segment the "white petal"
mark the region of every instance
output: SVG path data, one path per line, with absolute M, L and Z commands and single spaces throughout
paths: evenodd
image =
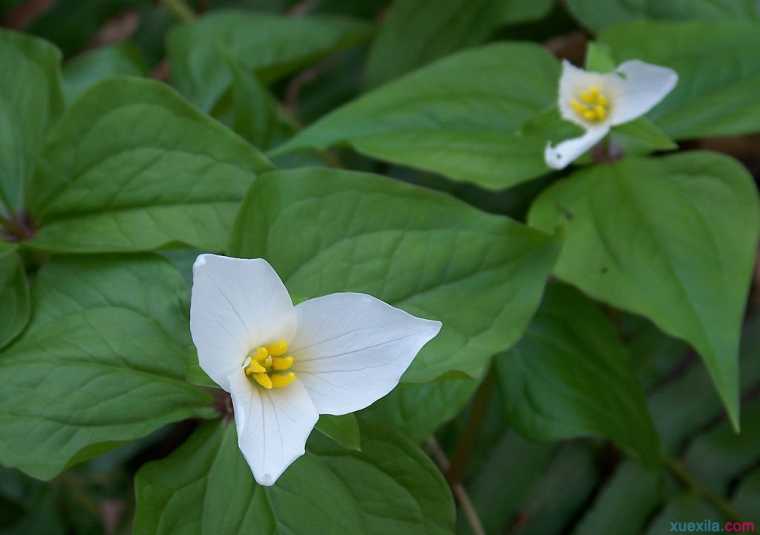
M 290 349 L 296 359 L 294 370 L 303 383 L 319 412 L 323 414 L 341 415 L 363 409 L 388 393 L 398 384 L 401 377 L 421 348 L 439 332 L 442 323 L 416 317 L 366 294 L 350 293 L 337 293 L 306 301 L 296 306 L 299 327 Z
M 574 110 L 570 107 L 570 101 L 591 86 L 606 87 L 608 75 L 584 70 L 576 67 L 565 59 L 562 64 L 562 73 L 560 78 L 558 104 L 561 115 L 564 119 L 588 129 L 588 123 L 580 119 Z
M 676 72 L 669 68 L 651 64 L 636 60 L 623 62 L 616 70 L 616 74 L 608 75 L 618 77 L 616 94 L 612 95 L 612 101 L 611 124 L 616 125 L 631 121 L 645 114 L 667 96 L 677 84 L 678 76 Z
M 267 486 L 273 485 L 283 472 L 299 457 L 304 454 L 306 441 L 318 418 L 318 414 L 304 386 L 297 380 L 282 389 L 265 390 L 251 383 L 242 372 L 233 372 L 228 378 L 234 410 L 239 446 L 258 484 Z
M 242 259 L 206 254 L 199 256 L 194 265 L 190 320 L 191 334 L 197 350 L 201 368 L 218 384 L 229 392 L 227 377 L 234 371 L 240 369 L 248 351 L 260 345 L 280 339 L 291 340 L 295 331 L 297 318 L 288 292 L 272 267 L 263 259 Z
M 604 138 L 610 128 L 606 126 L 599 126 L 601 127 L 589 128 L 582 136 L 564 141 L 554 146 L 548 143 L 545 152 L 545 160 L 547 165 L 552 168 L 558 170 L 564 168 L 587 151 Z

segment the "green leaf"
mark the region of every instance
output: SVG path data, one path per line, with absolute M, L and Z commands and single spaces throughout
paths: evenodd
M 233 78 L 230 89 L 213 109 L 212 115 L 231 128 L 244 138 L 257 147 L 266 150 L 292 136 L 296 129 L 295 125 L 283 112 L 278 101 L 259 80 L 256 75 L 238 65 L 230 59 L 230 68 L 233 74 Z
M 506 22 L 518 22 L 544 16 L 551 6 L 550 0 L 395 0 L 384 16 L 381 28 L 371 47 L 367 67 L 367 81 L 370 86 L 377 86 L 437 59 L 469 46 L 477 45 L 486 41 L 493 31 Z
M 34 183 L 31 212 L 41 229 L 29 245 L 43 250 L 63 252 L 145 251 L 179 243 L 207 250 L 223 250 L 238 204 L 258 172 L 268 169 L 270 165 L 262 155 L 235 134 L 195 109 L 162 83 L 135 78 L 115 78 L 98 83 L 70 108 L 52 135 L 45 151 L 45 166 Z
M 417 442 L 421 442 L 432 435 L 440 426 L 452 419 L 461 412 L 477 388 L 480 381 L 473 379 L 457 377 L 425 383 L 402 383 L 389 394 L 361 412 L 361 419 L 381 425 L 391 425 Z
M 629 155 L 645 155 L 651 152 L 658 151 L 666 151 L 678 149 L 678 145 L 674 143 L 672 139 L 653 122 L 645 117 L 642 117 L 635 120 L 612 128 L 610 142 L 624 154 Z
M 30 294 L 23 262 L 13 247 L 7 247 L 0 241 L 0 350 L 17 336 L 24 328 L 28 322 L 31 314 Z
M 347 414 L 340 416 L 336 416 L 325 414 L 320 415 L 315 428 L 324 435 L 346 449 L 361 451 L 361 437 L 358 423 L 354 414 Z
M 760 523 L 760 509 L 757 508 L 757 504 L 760 503 L 760 468 L 755 468 L 741 483 L 734 497 L 734 504 L 737 510 L 741 512 L 743 520 L 749 521 L 753 521 L 757 524 Z
M 667 333 L 690 342 L 701 355 L 735 426 L 739 424 L 739 393 L 737 356 L 740 330 L 760 228 L 757 193 L 752 179 L 743 167 L 730 158 L 706 152 L 691 152 L 658 159 L 632 159 L 579 172 L 544 191 L 531 208 L 529 219 L 531 225 L 546 231 L 561 229 L 566 241 L 554 274 L 575 285 L 594 298 L 647 317 Z
M 603 43 L 599 43 L 594 41 L 589 41 L 586 48 L 585 69 L 597 72 L 606 73 L 613 71 L 617 65 L 612 56 L 609 46 Z
M 451 179 L 470 182 L 489 189 L 506 188 L 549 172 L 543 158 L 547 139 L 545 132 L 533 133 L 525 127 L 556 106 L 559 63 L 548 51 L 536 45 L 511 43 L 491 45 L 453 55 L 377 89 L 329 114 L 301 132 L 287 143 L 275 150 L 275 154 L 308 148 L 325 149 L 336 144 L 347 144 L 365 155 L 423 170 L 437 172 Z
M 554 284 L 548 288 L 542 305 L 523 338 L 511 351 L 495 359 L 509 422 L 525 435 L 540 440 L 556 440 L 588 435 L 609 438 L 650 465 L 656 464 L 659 459 L 659 441 L 647 408 L 644 392 L 636 377 L 629 354 L 619 340 L 618 334 L 601 310 L 574 288 Z
M 756 50 L 760 49 L 760 32 L 756 23 L 742 22 L 711 22 L 666 23 L 662 22 L 638 22 L 614 27 L 600 35 L 600 39 L 610 46 L 615 57 L 620 61 L 637 59 L 672 68 L 678 73 L 679 79 L 675 89 L 655 108 L 647 115 L 670 136 L 676 139 L 688 139 L 709 136 L 735 135 L 760 131 L 760 101 L 757 97 L 757 88 L 760 84 L 760 64 L 757 60 Z
M 168 423 L 194 416 L 211 417 L 213 413 L 209 396 L 184 381 L 186 362 L 194 356 L 187 326 L 187 287 L 179 274 L 165 261 L 155 256 L 109 258 L 60 258 L 42 268 L 33 287 L 34 316 L 26 332 L 0 356 L 0 369 L 4 382 L 0 394 L 0 464 L 15 467 L 39 479 L 50 479 L 66 468 L 124 442 L 144 436 Z
M 205 111 L 209 111 L 228 88 L 233 78 L 227 59 L 232 58 L 243 68 L 255 73 L 265 81 L 271 81 L 297 70 L 332 52 L 355 45 L 369 38 L 372 28 L 364 23 L 341 17 L 290 17 L 231 11 L 217 11 L 193 24 L 178 27 L 169 34 L 168 51 L 172 69 L 172 80 L 180 92 Z
M 695 19 L 708 21 L 712 24 L 725 20 L 760 19 L 760 11 L 755 0 L 638 0 L 634 1 L 628 0 L 567 0 L 566 4 L 572 14 L 584 25 L 592 30 L 597 31 L 614 24 L 645 19 L 654 20 L 671 20 L 675 21 Z
M 140 50 L 131 44 L 123 43 L 116 45 L 98 48 L 78 56 L 66 63 L 63 73 L 64 92 L 66 103 L 70 105 L 89 88 L 98 82 L 104 79 L 121 75 L 138 76 L 143 76 L 148 72 L 142 58 Z
M 63 107 L 60 76 L 60 52 L 45 41 L 26 35 L 0 29 L 0 71 L 7 73 L 0 87 L 0 216 L 12 211 L 20 211 L 23 207 L 26 184 L 32 177 L 35 171 L 39 154 L 42 149 L 47 129 L 53 123 Z
M 695 439 L 688 448 L 685 460 L 688 469 L 695 478 L 720 496 L 727 495 L 731 482 L 751 468 L 760 460 L 760 401 L 756 401 L 744 405 L 743 410 L 745 423 L 741 433 L 737 435 L 728 424 L 722 424 Z
M 451 197 L 374 175 L 316 168 L 268 173 L 260 178 L 250 191 L 237 220 L 230 249 L 234 256 L 267 258 L 285 282 L 290 292 L 304 299 L 336 292 L 353 291 L 368 293 L 413 314 L 443 322 L 442 332 L 421 351 L 404 377 L 409 382 L 425 382 L 447 373 L 460 372 L 477 378 L 492 356 L 517 341 L 535 310 L 557 253 L 557 243 L 547 236 L 504 217 L 484 214 Z
M 134 534 L 232 535 L 238 533 L 347 533 L 360 535 L 415 534 L 443 535 L 453 533 L 454 509 L 447 485 L 431 461 L 411 443 L 390 431 L 362 427 L 363 452 L 341 449 L 331 444 L 311 445 L 308 453 L 295 462 L 272 487 L 257 486 L 239 450 L 234 426 L 218 422 L 204 425 L 181 447 L 166 459 L 145 465 L 137 475 L 135 484 L 137 507 Z
M 690 494 L 684 494 L 669 501 L 663 510 L 652 520 L 646 535 L 659 535 L 663 533 L 682 532 L 723 532 L 724 522 L 720 512 L 698 495 Z M 707 522 L 708 531 L 701 528 L 697 530 L 697 526 L 704 526 L 703 522 Z M 677 523 L 678 531 L 673 530 L 673 523 Z M 693 527 L 689 529 L 690 522 Z

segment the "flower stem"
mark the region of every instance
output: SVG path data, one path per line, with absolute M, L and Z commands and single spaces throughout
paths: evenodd
M 464 431 L 459 436 L 446 477 L 452 485 L 460 483 L 463 479 L 472 454 L 480 426 L 486 414 L 494 379 L 493 372 L 489 369 L 485 378 L 476 391 L 472 404 L 469 417 Z
M 487 535 L 477 512 L 464 487 L 461 483 L 450 484 L 453 493 L 469 525 L 473 535 Z M 443 472 L 448 472 L 450 468 L 450 463 L 445 453 L 435 438 L 431 437 L 426 444 L 429 451 Z
M 676 459 L 669 457 L 665 459 L 665 463 L 673 474 L 683 485 L 687 487 L 694 493 L 701 497 L 715 506 L 726 519 L 737 521 L 740 519 L 740 513 L 734 508 L 732 504 L 722 497 L 714 493 L 695 478 L 691 474 L 683 463 Z
M 182 22 L 189 23 L 194 21 L 196 17 L 193 11 L 184 0 L 161 0 L 168 10 L 172 12 L 175 17 Z

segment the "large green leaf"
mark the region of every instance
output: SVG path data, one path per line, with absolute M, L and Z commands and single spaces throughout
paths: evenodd
M 734 497 L 734 504 L 736 508 L 742 515 L 743 520 L 749 521 L 753 521 L 757 524 L 760 524 L 760 510 L 757 506 L 760 501 L 760 468 L 754 468 L 741 483 Z
M 710 153 L 694 152 L 658 159 L 632 159 L 579 172 L 544 191 L 531 208 L 529 222 L 545 231 L 561 229 L 566 241 L 554 273 L 597 299 L 648 317 L 667 333 L 686 340 L 698 350 L 710 372 L 720 395 L 735 426 L 739 423 L 739 399 L 737 357 L 740 330 L 760 228 L 757 193 L 752 179 L 742 166 L 730 158 Z
M 69 109 L 46 147 L 44 171 L 37 175 L 34 185 L 31 212 L 41 229 L 29 245 L 45 250 L 67 252 L 140 251 L 180 243 L 203 249 L 222 250 L 239 203 L 258 172 L 270 168 L 267 160 L 241 138 L 195 109 L 162 83 L 135 78 L 113 78 L 95 85 Z
M 594 303 L 572 288 L 555 284 L 549 287 L 542 305 L 521 341 L 511 350 L 496 360 L 509 421 L 523 434 L 541 440 L 556 440 L 588 435 L 609 438 L 653 466 L 659 459 L 659 441 L 647 408 L 644 392 L 636 377 L 630 356 L 621 342 L 615 329 Z
M 0 356 L 0 374 L 3 378 L 3 387 L 0 391 L 0 464 L 19 468 L 37 478 L 50 479 L 67 467 L 124 442 L 143 436 L 167 423 L 194 416 L 212 416 L 210 397 L 183 381 L 187 360 L 194 357 L 187 327 L 186 295 L 188 289 L 181 277 L 167 262 L 157 257 L 134 257 L 61 259 L 41 268 L 33 290 L 34 316 L 26 332 Z
M 347 533 L 359 535 L 415 534 L 441 535 L 453 533 L 454 508 L 446 483 L 431 461 L 411 443 L 389 430 L 362 428 L 363 452 L 341 449 L 331 444 L 310 444 L 309 452 L 294 463 L 273 487 L 261 487 L 256 484 L 239 450 L 234 426 L 218 422 L 204 425 L 187 442 L 168 458 L 142 467 L 136 479 L 137 512 L 135 522 L 135 534 L 232 535 L 243 533 L 290 534 L 297 533 Z
M 637 59 L 673 68 L 679 75 L 678 83 L 672 93 L 648 115 L 673 138 L 681 139 L 760 132 L 760 101 L 757 97 L 757 88 L 760 84 L 760 66 L 756 52 L 760 47 L 760 25 L 747 22 L 711 22 L 696 21 L 683 23 L 639 22 L 614 27 L 602 33 L 600 39 L 609 45 L 617 61 Z
M 760 19 L 760 10 L 756 0 L 603 0 L 567 0 L 567 5 L 570 11 L 582 24 L 591 29 L 597 31 L 613 24 L 644 19 L 661 20 L 685 20 L 696 19 L 708 21 L 712 23 L 722 20 L 731 20 Z
M 346 449 L 361 450 L 361 437 L 358 422 L 353 413 L 349 413 L 341 416 L 336 416 L 324 414 L 320 415 L 317 424 L 314 428 Z
M 363 420 L 392 426 L 420 443 L 434 433 L 439 427 L 459 414 L 477 389 L 479 382 L 474 379 L 458 377 L 426 383 L 402 383 L 389 394 L 361 412 Z
M 21 332 L 29 320 L 31 311 L 29 289 L 23 262 L 13 247 L 9 247 L 0 242 L 0 350 Z
M 262 176 L 251 190 L 239 215 L 230 249 L 234 256 L 266 258 L 275 268 L 293 295 L 306 298 L 344 291 L 363 291 L 419 316 L 443 321 L 442 332 L 419 353 L 404 379 L 422 383 L 449 372 L 462 372 L 477 378 L 491 356 L 513 344 L 520 337 L 535 310 L 557 253 L 557 243 L 547 236 L 504 217 L 484 214 L 451 197 L 369 174 L 315 168 L 271 173 Z
M 518 22 L 540 17 L 546 14 L 551 6 L 552 0 L 395 0 L 384 17 L 383 25 L 371 48 L 367 68 L 367 81 L 372 86 L 376 86 L 465 47 L 483 43 L 495 29 L 507 22 Z
M 117 45 L 98 48 L 80 55 L 65 64 L 63 74 L 64 92 L 66 101 L 68 105 L 92 86 L 98 82 L 109 77 L 122 76 L 143 76 L 148 72 L 139 49 L 128 43 L 122 43 Z
M 336 50 L 351 46 L 369 38 L 372 28 L 364 23 L 341 17 L 316 17 L 302 18 L 229 11 L 217 11 L 194 24 L 178 27 L 169 34 L 168 50 L 172 68 L 172 79 L 179 91 L 205 111 L 209 111 L 228 88 L 233 78 L 227 59 L 231 58 L 265 80 L 272 80 L 294 71 Z
M 544 123 L 550 121 L 552 138 L 563 139 L 570 125 L 553 117 L 549 112 L 556 106 L 559 63 L 548 51 L 536 45 L 511 43 L 487 46 L 453 55 L 377 89 L 331 113 L 304 130 L 276 150 L 275 154 L 308 148 L 322 149 L 338 144 L 347 144 L 366 155 L 442 174 L 452 179 L 472 182 L 490 189 L 505 188 L 549 172 L 544 160 L 544 149 L 549 138 Z
M 0 215 L 23 208 L 26 183 L 32 176 L 35 170 L 39 153 L 42 149 L 47 129 L 63 108 L 60 74 L 60 52 L 45 41 L 26 35 L 0 29 L 0 71 L 5 73 L 0 89 Z

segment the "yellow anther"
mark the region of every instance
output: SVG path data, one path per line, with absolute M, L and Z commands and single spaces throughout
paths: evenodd
M 272 368 L 277 371 L 282 371 L 290 369 L 293 365 L 294 359 L 292 356 L 288 356 L 284 357 L 276 357 L 272 359 Z
M 596 86 L 591 86 L 580 94 L 580 98 L 585 102 L 591 104 L 595 103 L 597 99 L 600 94 L 600 89 Z
M 594 85 L 587 88 L 578 94 L 578 98 L 573 98 L 569 100 L 569 105 L 578 116 L 588 122 L 593 123 L 603 121 L 609 116 L 610 107 L 608 98 L 604 95 L 599 87 Z
M 271 385 L 275 388 L 283 388 L 289 385 L 295 380 L 296 376 L 294 372 L 289 372 L 282 374 L 275 374 L 271 375 Z
M 268 374 L 264 373 L 258 373 L 253 375 L 254 380 L 261 386 L 266 389 L 272 389 L 274 383 L 272 379 Z M 281 388 L 279 385 L 277 388 Z
M 250 377 L 253 374 L 266 373 L 267 369 L 255 360 L 251 359 L 249 363 L 245 366 L 244 371 L 246 375 Z
M 577 114 L 582 115 L 587 108 L 576 99 L 571 99 L 570 104 L 573 109 Z
M 266 348 L 271 355 L 275 357 L 279 357 L 285 354 L 288 350 L 288 343 L 284 340 L 279 340 L 266 346 Z
M 254 352 L 250 355 L 252 359 L 260 363 L 264 361 L 269 355 L 269 352 L 266 347 L 257 347 Z

